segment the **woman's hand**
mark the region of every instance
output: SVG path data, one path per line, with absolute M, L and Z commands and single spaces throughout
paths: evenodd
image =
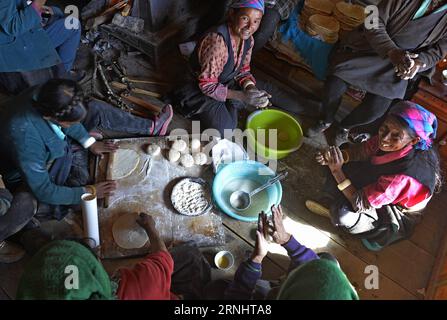
M 256 263 L 261 263 L 268 252 L 268 243 L 266 239 L 265 238 L 266 231 L 265 230 L 266 226 L 265 224 L 266 216 L 264 212 L 260 212 L 258 219 L 258 224 L 256 232 L 256 241 L 254 250 L 252 254 L 251 260 Z
M 405 70 L 397 72 L 397 76 L 401 78 L 403 80 L 408 80 L 412 79 L 419 73 L 420 69 L 425 68 L 426 66 L 426 64 L 417 59 L 415 59 L 413 64 L 412 67 L 407 70 Z
M 344 163 L 344 161 L 342 152 L 339 147 L 331 146 L 327 152 L 325 153 L 326 161 L 327 159 L 329 169 L 333 172 L 341 170 L 342 167 Z
M 168 251 L 166 245 L 160 236 L 160 235 L 157 229 L 156 230 L 156 225 L 155 221 L 152 216 L 149 215 L 145 213 L 140 213 L 139 216 L 136 221 L 146 232 L 147 233 L 150 240 L 152 253 L 153 252 L 166 251 Z
M 152 216 L 149 215 L 144 213 L 139 213 L 139 215 L 136 221 L 141 227 L 145 229 L 148 234 L 150 233 L 154 233 L 154 232 L 158 234 L 158 233 L 155 227 L 156 226 L 155 221 Z
M 243 91 L 243 102 L 244 102 L 249 105 L 253 106 L 257 108 L 262 108 L 268 106 L 269 102 L 269 100 L 272 96 L 264 90 L 260 90 L 255 87 L 249 89 L 245 91 Z
M 400 49 L 392 49 L 388 54 L 388 56 L 393 65 L 394 65 L 396 73 L 400 72 L 404 72 L 407 71 L 412 68 L 414 64 L 414 60 L 412 59 L 415 59 L 419 56 L 416 54 L 410 53 L 404 50 Z
M 279 205 L 277 208 L 274 204 L 272 207 L 273 219 L 273 225 L 272 232 L 269 234 L 271 235 L 274 242 L 278 244 L 283 245 L 287 243 L 290 239 L 291 238 L 291 234 L 287 233 L 284 227 L 283 220 L 284 214 L 283 216 L 282 207 Z
M 106 197 L 107 196 L 111 196 L 116 189 L 117 187 L 117 185 L 116 181 L 106 181 L 104 182 L 98 183 L 95 185 L 94 186 L 96 190 L 96 195 L 98 199 L 101 199 Z
M 94 154 L 103 158 L 105 152 L 106 153 L 112 153 L 119 149 L 119 146 L 115 143 L 111 141 L 107 141 L 105 142 L 101 141 L 97 141 L 91 146 L 90 146 L 89 150 Z

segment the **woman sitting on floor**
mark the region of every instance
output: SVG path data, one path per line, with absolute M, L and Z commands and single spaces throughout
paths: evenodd
M 79 85 L 70 80 L 52 79 L 43 85 L 32 88 L 6 102 L 0 110 L 0 148 L 4 151 L 0 153 L 0 172 L 3 176 L 7 188 L 14 194 L 19 187 L 27 187 L 40 204 L 50 205 L 53 217 L 61 220 L 66 212 L 67 206 L 80 204 L 82 194 L 88 191 L 86 185 L 90 180 L 88 166 L 88 150 L 97 156 L 117 150 L 117 146 L 110 142 L 96 141 L 93 135 L 100 139 L 113 132 L 123 137 L 164 135 L 173 115 L 172 107 L 167 105 L 156 119 L 152 120 L 136 117 L 99 100 L 85 98 Z M 102 198 L 116 188 L 116 183 L 112 181 L 97 183 L 95 187 L 98 198 Z M 12 218 L 10 228 L 16 227 Z
M 441 183 L 439 160 L 437 152 L 432 146 L 433 140 L 436 136 L 437 122 L 436 116 L 417 104 L 407 101 L 402 101 L 392 107 L 386 119 L 379 129 L 378 135 L 368 141 L 344 150 L 332 146 L 327 152 L 317 154 L 317 160 L 320 164 L 328 166 L 334 179 L 329 178 L 325 187 L 328 198 L 326 202 L 333 203 L 330 207 L 330 215 L 333 223 L 360 237 L 367 248 L 371 250 L 379 250 L 397 241 L 410 237 L 415 225 L 420 219 L 421 213 Z M 306 206 L 315 213 L 329 214 L 327 209 L 313 201 L 307 201 Z
M 78 242 L 65 240 L 53 241 L 42 248 L 31 260 L 24 271 L 20 281 L 17 293 L 17 299 L 32 300 L 108 300 L 116 299 L 121 300 L 177 300 L 181 297 L 185 299 L 197 299 L 202 298 L 202 287 L 210 280 L 211 274 L 210 266 L 197 247 L 185 245 L 176 247 L 169 251 L 158 233 L 154 219 L 148 214 L 141 213 L 136 222 L 147 232 L 151 246 L 150 253 L 141 261 L 130 268 L 121 268 L 110 278 L 103 266 L 95 255 L 89 248 Z M 72 269 L 68 272 L 67 266 L 76 266 L 77 270 Z M 77 281 L 73 276 L 76 270 L 78 276 Z
M 234 130 L 237 126 L 238 110 L 244 108 L 246 104 L 258 107 L 267 106 L 269 97 L 267 93 L 256 88 L 254 78 L 250 72 L 250 64 L 252 51 L 254 44 L 253 35 L 259 27 L 264 11 L 264 0 L 241 0 L 232 4 L 229 13 L 228 23 L 216 27 L 202 37 L 191 57 L 191 66 L 194 73 L 194 78 L 190 78 L 184 86 L 172 93 L 169 99 L 172 104 L 181 107 L 185 116 L 200 119 L 202 129 L 215 128 L 223 137 L 225 129 Z

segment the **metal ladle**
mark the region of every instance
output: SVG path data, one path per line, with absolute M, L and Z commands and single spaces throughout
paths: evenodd
M 230 199 L 230 203 L 233 208 L 240 211 L 246 210 L 251 204 L 251 198 L 258 193 L 271 186 L 277 182 L 283 180 L 288 174 L 287 170 L 270 179 L 263 185 L 257 188 L 249 193 L 242 191 L 235 191 L 231 194 Z

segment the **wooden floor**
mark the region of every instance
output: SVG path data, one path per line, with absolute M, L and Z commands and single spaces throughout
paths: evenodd
M 418 225 L 412 238 L 389 247 L 378 253 L 366 250 L 358 240 L 334 228 L 327 219 L 311 214 L 304 206 L 305 201 L 318 195 L 326 175 L 325 168 L 318 166 L 312 158 L 318 148 L 324 145 L 324 140 L 306 140 L 301 149 L 278 163 L 278 170 L 289 170 L 289 176 L 283 183 L 283 204 L 287 217 L 285 221 L 286 228 L 302 243 L 318 252 L 329 252 L 336 256 L 342 268 L 357 290 L 362 299 L 423 299 L 425 290 L 428 284 L 438 248 L 447 226 L 447 217 L 445 213 L 446 191 L 434 196 L 426 211 L 422 223 Z M 255 224 L 240 222 L 222 214 L 223 223 L 226 229 L 227 249 L 233 252 L 237 259 L 236 264 L 228 273 L 213 269 L 213 278 L 231 278 L 236 270 L 238 263 L 247 258 L 252 250 L 254 244 Z M 18 280 L 29 258 L 28 256 L 20 262 L 8 265 L 0 263 L 0 299 L 13 299 L 16 293 Z M 277 245 L 271 244 L 271 251 L 263 264 L 263 279 L 276 280 L 286 273 L 289 261 L 284 249 Z M 366 266 L 377 266 L 380 273 L 378 290 L 369 290 L 365 288 L 365 280 L 368 275 L 365 271 Z M 139 259 L 103 261 L 107 271 L 112 272 L 118 267 L 132 264 Z M 51 225 L 51 230 L 62 237 L 67 234 L 63 231 L 70 227 L 70 220 Z M 189 122 L 176 115 L 171 128 L 190 126 Z M 316 83 L 304 73 L 298 75 L 301 83 Z M 220 248 L 203 248 L 204 253 L 207 257 Z M 305 128 L 310 120 L 298 117 Z

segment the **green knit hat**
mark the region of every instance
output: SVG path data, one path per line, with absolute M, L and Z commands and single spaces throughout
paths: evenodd
M 53 241 L 41 249 L 31 260 L 27 266 L 20 280 L 17 295 L 17 299 L 60 300 L 81 300 L 94 299 L 107 300 L 113 298 L 111 285 L 109 277 L 102 265 L 90 250 L 79 243 L 72 241 Z
M 279 300 L 358 300 L 359 298 L 354 288 L 350 283 L 347 277 L 335 262 L 325 259 L 317 259 L 306 263 L 291 272 L 281 287 L 278 297 Z

